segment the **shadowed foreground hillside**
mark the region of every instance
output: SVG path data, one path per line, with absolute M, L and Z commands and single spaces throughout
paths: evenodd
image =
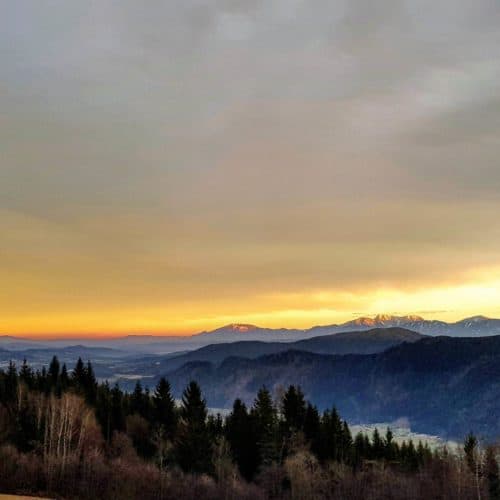
M 376 429 L 371 436 L 360 433 L 354 436 L 333 405 L 321 412 L 306 400 L 301 389 L 291 385 L 275 400 L 266 388 L 258 389 L 250 406 L 237 399 L 227 417 L 208 415 L 208 409 L 198 384 L 192 380 L 184 390 L 180 407 L 175 403 L 168 380 L 161 379 L 152 394 L 138 383 L 132 393 L 123 393 L 120 388 L 97 383 L 92 366 L 79 361 L 71 373 L 54 358 L 48 370 L 34 372 L 26 363 L 18 370 L 12 363 L 6 372 L 0 371 L 0 492 L 74 499 L 253 499 L 354 499 L 473 499 L 479 496 L 496 500 L 500 494 L 500 478 L 495 447 L 481 448 L 473 435 L 467 436 L 462 453 L 451 453 L 445 449 L 433 451 L 421 443 L 396 442 L 389 428 L 382 436 Z

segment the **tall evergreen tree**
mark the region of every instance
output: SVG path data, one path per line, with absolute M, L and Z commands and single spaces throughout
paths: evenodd
M 123 431 L 125 428 L 125 416 L 124 407 L 123 394 L 118 385 L 116 383 L 111 392 L 111 423 L 110 427 L 111 431 L 111 435 L 115 431 Z
M 52 390 L 56 389 L 59 381 L 60 371 L 60 364 L 58 360 L 57 356 L 53 356 L 53 357 L 49 366 L 48 375 L 49 383 Z
M 378 459 L 380 459 L 384 457 L 385 446 L 384 441 L 383 441 L 377 428 L 375 428 L 373 432 L 372 439 L 372 448 L 373 458 Z
M 16 366 L 14 362 L 10 360 L 8 367 L 5 379 L 5 402 L 12 403 L 16 401 L 17 396 L 18 380 L 18 376 Z
M 112 401 L 111 390 L 107 381 L 99 386 L 96 395 L 96 417 L 101 427 L 103 436 L 107 443 L 111 442 L 112 432 Z
M 259 465 L 266 466 L 279 458 L 278 441 L 278 421 L 276 408 L 274 406 L 270 392 L 263 386 L 258 392 L 251 413 L 252 418 L 254 422 L 256 433 L 257 444 L 259 455 Z
M 92 365 L 90 361 L 88 361 L 84 372 L 84 391 L 86 400 L 91 404 L 95 404 L 96 397 L 97 393 L 97 381 Z
M 392 431 L 388 426 L 387 428 L 384 441 L 384 459 L 391 461 L 396 458 L 396 444 L 394 441 L 394 436 Z
M 315 455 L 319 457 L 320 452 L 321 448 L 321 425 L 320 416 L 317 408 L 309 403 L 308 403 L 306 407 L 306 411 L 304 419 L 304 434 L 306 439 L 309 444 L 311 450 Z
M 141 380 L 137 380 L 133 391 L 130 397 L 130 413 L 132 414 L 136 413 L 142 416 L 145 411 L 144 396 L 142 385 L 140 381 Z
M 33 388 L 34 382 L 34 376 L 33 371 L 26 361 L 26 359 L 24 359 L 19 373 L 19 378 L 29 389 Z
M 283 398 L 282 405 L 282 411 L 285 427 L 288 433 L 296 431 L 303 430 L 305 421 L 306 411 L 306 405 L 303 393 L 300 388 L 297 388 L 293 385 L 291 385 L 286 392 Z
M 61 370 L 60 381 L 61 387 L 63 391 L 67 389 L 69 385 L 69 378 L 66 364 L 64 363 Z
M 164 431 L 167 437 L 171 438 L 174 435 L 177 423 L 177 413 L 174 399 L 171 393 L 171 388 L 169 383 L 163 376 L 159 381 L 152 396 L 153 412 L 153 420 L 155 425 L 161 427 Z
M 326 461 L 333 460 L 340 461 L 342 453 L 342 422 L 337 411 L 334 407 L 331 411 L 325 411 L 321 419 L 320 434 L 320 446 L 318 452 L 319 460 Z
M 80 392 L 84 393 L 85 389 L 86 376 L 86 372 L 84 364 L 81 358 L 79 357 L 76 364 L 72 374 L 72 381 L 76 389 Z
M 344 463 L 349 463 L 352 458 L 352 454 L 353 450 L 352 449 L 353 441 L 352 437 L 351 432 L 346 421 L 343 421 L 342 425 L 341 438 L 339 460 Z
M 471 471 L 475 474 L 476 464 L 476 460 L 477 438 L 471 433 L 469 433 L 464 442 L 464 451 L 467 463 Z
M 181 418 L 177 435 L 175 454 L 180 467 L 187 472 L 193 472 L 200 473 L 212 471 L 212 444 L 207 427 L 207 410 L 206 403 L 202 396 L 200 388 L 196 382 L 191 381 L 185 390 L 182 397 Z
M 370 451 L 366 444 L 365 436 L 360 432 L 356 434 L 354 439 L 353 446 L 352 465 L 356 471 L 361 465 L 364 459 L 370 456 L 369 455 Z
M 251 480 L 256 473 L 259 462 L 259 451 L 257 445 L 257 439 L 254 422 L 250 416 L 245 405 L 240 399 L 236 399 L 231 413 L 226 420 L 226 437 L 230 446 L 232 456 L 238 467 L 240 472 L 245 479 Z

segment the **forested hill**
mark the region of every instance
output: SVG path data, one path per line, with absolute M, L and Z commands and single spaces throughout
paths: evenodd
M 500 336 L 480 338 L 452 338 L 448 337 L 426 338 L 414 343 L 404 343 L 379 354 L 332 356 L 300 351 L 289 351 L 251 359 L 232 357 L 219 364 L 207 362 L 193 362 L 167 374 L 175 393 L 179 394 L 188 381 L 193 379 L 199 381 L 210 405 L 217 407 L 228 407 L 237 396 L 249 402 L 258 388 L 264 385 L 275 391 L 290 384 L 300 385 L 309 399 L 321 408 L 327 408 L 334 404 L 350 422 L 392 421 L 402 417 L 408 418 L 414 430 L 450 437 L 461 437 L 471 429 L 483 436 L 500 437 Z
M 181 405 L 175 403 L 168 381 L 162 378 L 150 393 L 138 381 L 132 393 L 124 393 L 119 387 L 97 382 L 91 363 L 85 365 L 80 358 L 71 372 L 54 357 L 48 369 L 34 370 L 25 362 L 18 368 L 11 362 L 6 371 L 0 370 L 0 491 L 72 499 L 135 499 L 150 500 L 207 499 L 288 500 L 296 498 L 354 499 L 409 499 L 405 491 L 415 491 L 415 498 L 452 498 L 447 492 L 459 489 L 462 500 L 473 500 L 475 492 L 498 499 L 499 473 L 493 445 L 482 451 L 474 434 L 468 435 L 464 443 L 464 459 L 450 455 L 445 449 L 432 451 L 427 445 L 410 440 L 397 443 L 389 427 L 382 436 L 376 428 L 371 436 L 359 432 L 354 436 L 334 407 L 322 412 L 306 401 L 301 389 L 290 385 L 277 399 L 265 388 L 259 389 L 250 407 L 236 399 L 227 417 L 210 415 L 199 385 L 193 381 L 183 390 Z M 460 470 L 459 474 L 450 475 L 448 470 Z M 481 480 L 475 480 L 476 469 Z
M 173 356 L 159 361 L 157 359 L 149 360 L 149 365 L 145 365 L 145 369 L 153 368 L 156 373 L 164 373 L 179 368 L 188 362 L 197 361 L 206 361 L 214 363 L 220 363 L 229 357 L 255 358 L 266 355 L 275 354 L 291 350 L 297 350 L 323 354 L 369 354 L 383 351 L 393 346 L 406 342 L 415 342 L 425 337 L 418 333 L 402 328 L 378 328 L 370 330 L 347 332 L 331 335 L 324 335 L 289 343 L 279 342 L 246 341 L 212 344 L 177 356 Z

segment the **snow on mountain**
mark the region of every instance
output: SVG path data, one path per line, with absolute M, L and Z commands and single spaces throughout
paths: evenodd
M 399 316 L 384 314 L 379 314 L 373 317 L 362 317 L 340 324 L 317 326 L 307 329 L 282 329 L 262 328 L 255 325 L 241 324 L 231 324 L 209 332 L 203 332 L 195 337 L 199 338 L 210 339 L 211 342 L 227 342 L 243 340 L 289 341 L 308 338 L 323 335 L 329 335 L 343 332 L 360 331 L 378 328 L 389 328 L 396 327 L 405 328 L 426 335 L 437 336 L 441 335 L 462 337 L 500 335 L 500 320 L 487 318 L 483 316 L 476 316 L 452 323 L 436 320 L 428 320 L 416 315 Z

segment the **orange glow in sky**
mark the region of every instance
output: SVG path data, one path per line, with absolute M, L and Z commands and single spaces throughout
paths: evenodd
M 0 334 L 47 336 L 69 335 L 190 334 L 237 321 L 271 327 L 301 327 L 342 322 L 360 315 L 398 312 L 451 321 L 478 314 L 500 317 L 500 125 L 498 114 L 500 72 L 499 35 L 490 4 L 459 8 L 451 1 L 430 10 L 402 2 L 387 2 L 368 8 L 361 2 L 327 2 L 321 10 L 311 2 L 238 2 L 230 8 L 222 1 L 200 6 L 192 2 L 165 2 L 145 8 L 141 3 L 58 2 L 57 15 L 37 2 L 6 2 L 0 18 L 0 45 L 16 49 L 1 52 L 0 138 Z

